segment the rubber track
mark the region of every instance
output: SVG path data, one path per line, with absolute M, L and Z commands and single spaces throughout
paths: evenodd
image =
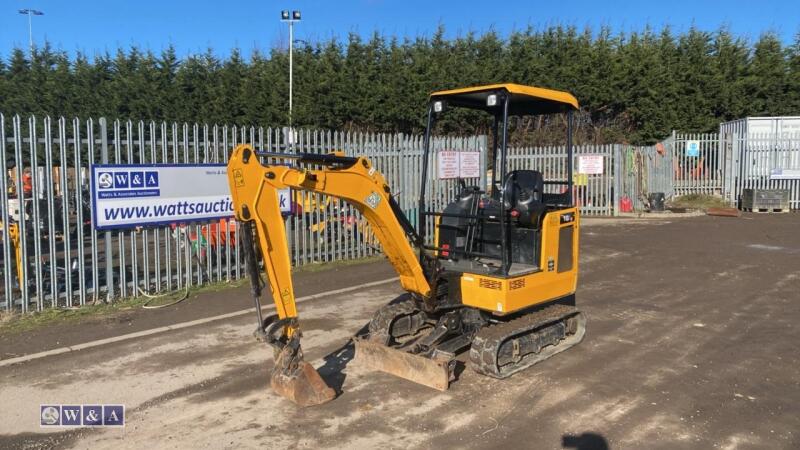
M 536 312 L 499 324 L 491 325 L 480 330 L 473 340 L 469 353 L 470 365 L 473 370 L 479 373 L 497 378 L 505 378 L 550 357 L 575 345 L 581 341 L 585 332 L 585 319 L 580 311 L 573 307 L 564 305 L 553 305 Z M 574 335 L 569 335 L 563 340 L 554 346 L 548 346 L 541 350 L 539 354 L 529 354 L 517 365 L 509 367 L 505 366 L 501 368 L 497 366 L 497 358 L 501 345 L 510 338 L 575 315 L 577 315 L 578 327 Z
M 393 321 L 400 316 L 412 314 L 419 309 L 413 299 L 408 298 L 399 302 L 382 306 L 375 314 L 371 320 L 368 327 L 369 331 L 369 338 L 371 341 L 380 342 L 385 345 L 389 345 L 391 337 L 389 333 L 389 329 Z

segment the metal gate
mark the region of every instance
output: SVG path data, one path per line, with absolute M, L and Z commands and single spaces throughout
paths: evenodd
M 663 193 L 668 200 L 676 194 L 673 187 L 672 170 L 674 164 L 672 154 L 669 150 L 669 142 L 654 146 L 615 145 L 615 159 L 616 163 L 615 174 L 616 190 L 619 194 L 615 199 L 615 211 L 619 213 L 643 211 L 649 207 L 649 193 Z
M 728 136 L 727 140 L 731 143 L 734 170 L 732 170 L 729 183 L 730 189 L 727 196 L 732 205 L 739 205 L 743 189 L 784 189 L 789 191 L 790 209 L 800 209 L 800 133 L 795 134 L 783 133 L 771 133 L 767 134 L 755 133 L 741 134 L 736 133 Z
M 731 152 L 730 141 L 717 133 L 691 134 L 673 132 L 672 136 L 664 142 L 672 157 L 672 176 L 675 194 L 679 196 L 693 194 L 722 195 L 726 192 L 725 187 L 725 181 L 732 168 L 731 163 Z

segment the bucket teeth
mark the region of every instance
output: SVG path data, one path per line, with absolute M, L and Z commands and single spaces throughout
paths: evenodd
M 287 345 L 278 354 L 275 361 L 275 366 L 272 371 L 270 383 L 273 391 L 301 406 L 313 406 L 329 402 L 336 397 L 336 392 L 328 386 L 313 366 L 303 360 L 302 352 L 298 348 L 296 351 Z

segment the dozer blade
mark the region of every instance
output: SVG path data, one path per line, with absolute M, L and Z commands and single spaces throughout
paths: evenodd
M 451 372 L 448 361 L 440 361 L 394 349 L 382 344 L 363 339 L 355 338 L 355 360 L 367 367 L 394 375 L 441 391 L 448 390 Z
M 277 356 L 271 376 L 271 387 L 275 392 L 302 407 L 313 406 L 325 403 L 332 400 L 336 397 L 336 392 L 328 386 L 313 366 L 302 360 L 302 356 L 295 357 L 290 349 L 284 348 Z M 294 357 L 297 361 L 286 361 Z

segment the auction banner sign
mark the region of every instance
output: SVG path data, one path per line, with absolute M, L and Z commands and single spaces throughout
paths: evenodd
M 211 164 L 183 165 L 171 164 L 133 165 L 97 164 L 92 166 L 91 180 L 93 221 L 94 227 L 99 230 L 120 229 L 226 218 L 233 218 L 233 209 L 227 175 L 227 167 L 223 164 Z

